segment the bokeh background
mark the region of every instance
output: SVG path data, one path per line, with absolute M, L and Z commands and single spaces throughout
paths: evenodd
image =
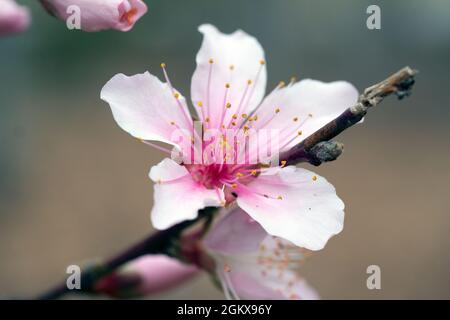
M 226 33 L 240 28 L 257 37 L 266 51 L 270 89 L 282 79 L 310 77 L 327 81 L 346 79 L 362 89 L 406 65 L 419 69 L 420 73 L 412 97 L 400 102 L 391 98 L 370 112 L 364 124 L 347 131 L 338 138 L 347 146 L 338 161 L 313 169 L 333 183 L 346 204 L 346 218 L 343 232 L 332 239 L 324 250 L 316 253 L 303 265 L 302 272 L 325 299 L 450 299 L 450 172 L 449 124 L 450 120 L 450 3 L 446 0 L 351 1 L 191 0 L 146 0 L 150 11 L 128 34 L 111 31 L 91 34 L 68 30 L 63 23 L 47 15 L 35 1 L 18 1 L 31 6 L 34 22 L 29 31 L 19 36 L 0 39 L 0 297 L 31 297 L 63 279 L 67 265 L 83 263 L 92 259 L 110 256 L 150 233 L 149 213 L 152 203 L 152 185 L 147 176 L 149 168 L 160 160 L 164 155 L 140 143 L 118 128 L 107 105 L 99 99 L 100 88 L 116 73 L 134 74 L 149 70 L 161 77 L 160 62 L 166 62 L 174 85 L 188 96 L 195 55 L 202 41 L 196 27 L 205 22 L 213 23 Z M 222 293 L 213 287 L 208 278 L 200 277 L 187 285 L 155 298 L 223 298 Z M 366 9 L 371 3 L 380 5 L 382 12 L 382 29 L 371 31 L 366 28 Z M 382 273 L 382 290 L 368 290 L 366 286 L 366 267 L 372 264 L 380 265 Z

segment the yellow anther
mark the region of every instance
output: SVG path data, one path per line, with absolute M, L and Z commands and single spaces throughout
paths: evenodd
M 170 122 L 171 125 L 175 125 L 175 122 L 173 121 Z
M 284 167 L 286 165 L 287 161 L 286 160 L 282 160 L 281 163 L 281 167 Z
M 276 108 L 275 111 L 275 113 L 279 113 L 281 111 L 280 108 Z
M 252 170 L 251 173 L 251 175 L 256 176 L 257 174 L 257 170 Z
M 285 82 L 284 81 L 280 81 L 278 86 L 281 88 L 283 88 L 285 86 Z
M 252 80 L 248 79 L 250 80 L 247 80 L 247 84 L 250 85 L 252 84 Z
M 313 114 L 309 113 L 308 115 L 309 117 L 313 117 Z
M 244 119 L 248 117 L 248 115 L 244 113 L 243 115 L 242 113 L 242 118 L 244 118 Z
M 205 118 L 205 122 L 209 123 L 210 119 L 211 118 L 207 117 Z
M 316 181 L 317 180 L 317 176 L 314 175 L 312 178 L 313 181 Z
M 266 61 L 265 63 L 265 60 L 260 60 L 260 64 L 263 65 L 265 65 Z
M 200 100 L 197 104 L 198 107 L 202 107 L 203 105 L 203 104 Z
M 257 121 L 258 120 L 258 116 L 256 114 L 253 118 L 254 121 Z
M 283 198 L 280 194 L 277 198 L 279 200 L 283 200 Z
M 166 64 L 164 63 L 162 63 L 160 64 L 161 68 L 165 68 L 166 66 Z
M 226 83 L 225 86 L 226 88 L 230 88 L 230 84 L 228 83 Z
M 248 131 L 249 129 L 250 128 L 246 125 L 243 127 L 244 131 Z
M 238 177 L 242 177 L 244 175 L 240 172 L 239 172 L 235 175 Z
M 230 186 L 234 189 L 238 188 L 237 187 L 237 184 L 235 183 L 234 183 Z
M 231 108 L 231 103 L 227 102 L 229 103 L 226 103 L 226 108 L 229 108 L 227 109 Z
M 298 81 L 296 80 L 298 79 L 294 76 L 292 76 L 290 80 L 292 82 Z
M 299 121 L 298 120 L 298 117 L 294 117 L 293 120 L 295 122 Z
M 221 127 L 223 129 L 227 128 L 225 126 L 225 125 L 222 124 Z
M 232 117 L 233 119 L 237 119 L 237 115 L 235 114 L 233 114 Z
M 180 93 L 174 93 L 174 97 L 177 99 L 178 99 L 180 95 L 178 94 Z
M 229 68 L 230 70 L 234 70 L 235 66 L 234 68 L 234 65 L 230 65 Z
M 232 124 L 231 122 L 232 126 L 236 126 L 236 122 L 232 122 Z
M 302 131 L 300 131 L 302 130 L 298 131 L 298 136 L 302 135 Z
M 213 64 L 214 62 L 214 61 L 211 57 L 208 62 L 210 63 L 208 64 Z

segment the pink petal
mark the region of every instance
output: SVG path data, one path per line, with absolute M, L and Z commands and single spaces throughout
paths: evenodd
M 158 229 L 165 229 L 185 220 L 191 220 L 196 218 L 199 210 L 209 206 L 221 206 L 224 196 L 223 191 L 218 189 L 208 189 L 193 180 L 187 169 L 167 157 L 157 165 L 151 168 L 150 177 L 156 183 L 154 189 L 154 205 L 151 214 L 151 219 L 154 227 Z
M 233 114 L 239 112 L 239 114 L 248 113 L 258 105 L 264 95 L 266 83 L 266 67 L 260 63 L 264 58 L 264 51 L 256 39 L 240 30 L 228 35 L 220 32 L 214 26 L 206 24 L 199 27 L 199 31 L 204 35 L 203 43 L 196 57 L 197 67 L 193 75 L 191 85 L 191 95 L 193 103 L 201 119 L 210 118 L 210 124 L 212 128 L 219 128 L 224 117 L 223 123 L 228 124 Z M 230 103 L 232 108 L 225 108 L 226 103 Z M 252 80 L 252 84 L 248 86 L 248 80 Z M 230 84 L 230 89 L 226 88 L 226 83 Z M 199 101 L 203 106 L 198 108 Z M 229 67 L 233 65 L 233 71 Z M 213 63 L 209 63 L 212 58 Z
M 264 99 L 256 113 L 259 119 L 255 124 L 256 128 L 263 129 L 271 129 L 278 130 L 279 134 L 279 147 L 285 150 L 300 142 L 313 133 L 338 116 L 348 108 L 354 105 L 358 98 L 358 93 L 355 87 L 351 84 L 347 82 L 341 81 L 326 83 L 315 80 L 307 79 L 275 91 Z
M 270 235 L 277 236 L 290 241 L 298 246 L 312 250 L 319 250 L 324 247 L 328 239 L 342 230 L 344 217 L 344 204 L 336 194 L 334 187 L 323 178 L 307 170 L 290 166 L 282 169 L 274 170 L 269 173 L 261 175 L 247 186 L 237 188 L 238 197 L 237 201 L 238 205 L 260 224 Z
M 0 0 L 0 36 L 10 34 L 19 33 L 25 30 L 29 25 L 31 20 L 29 11 L 27 7 L 18 5 L 15 1 L 11 0 Z
M 147 11 L 147 6 L 143 1 L 139 0 L 54 0 L 41 0 L 41 2 L 47 10 L 61 20 L 65 21 L 73 15 L 73 11 L 67 9 L 71 6 L 75 6 L 79 8 L 81 21 L 80 26 L 83 31 L 93 32 L 110 29 L 114 29 L 122 31 L 128 31 L 134 26 L 135 22 L 141 18 Z
M 250 252 L 258 250 L 260 244 L 267 235 L 266 231 L 246 213 L 241 208 L 237 208 L 225 214 L 211 230 L 208 234 L 204 241 L 205 245 L 211 250 L 224 254 L 234 254 Z
M 295 283 L 294 281 L 291 288 L 289 279 L 293 277 L 294 272 L 285 272 L 283 278 L 276 277 L 277 271 L 270 272 L 265 278 L 259 277 L 256 269 L 254 272 L 235 272 L 231 271 L 229 274 L 231 284 L 239 298 L 247 300 L 260 300 L 264 299 L 271 300 L 318 300 L 319 296 L 315 290 L 303 279 L 297 277 Z
M 176 144 L 175 140 L 179 137 L 176 133 L 179 128 L 185 130 L 187 137 L 192 130 L 188 122 L 192 125 L 190 116 L 186 117 L 168 85 L 146 71 L 145 73 L 132 76 L 127 76 L 123 74 L 118 74 L 106 83 L 101 92 L 101 99 L 109 103 L 115 120 L 121 128 L 137 138 L 141 139 L 161 141 L 171 144 Z M 185 107 L 185 100 L 180 94 L 178 101 Z

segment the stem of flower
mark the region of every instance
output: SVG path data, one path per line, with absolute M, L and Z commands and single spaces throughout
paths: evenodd
M 138 243 L 113 257 L 103 262 L 84 268 L 81 275 L 81 290 L 69 290 L 65 282 L 58 285 L 38 297 L 39 300 L 49 300 L 56 299 L 67 293 L 89 293 L 94 292 L 94 286 L 99 280 L 119 267 L 132 260 L 146 254 L 154 254 L 161 253 L 171 255 L 177 250 L 177 241 L 184 230 L 189 227 L 204 219 L 210 219 L 212 215 L 218 208 L 208 207 L 200 211 L 197 218 L 193 220 L 185 221 L 171 227 L 171 228 L 154 233 Z
M 331 141 L 330 140 L 342 132 L 360 121 L 366 114 L 368 110 L 382 102 L 384 98 L 392 94 L 396 95 L 398 99 L 402 99 L 410 95 L 412 87 L 415 82 L 414 77 L 419 72 L 408 67 L 404 68 L 393 74 L 386 79 L 370 87 L 366 88 L 360 96 L 356 105 L 350 107 L 339 116 L 301 142 L 288 151 L 280 155 L 280 164 L 291 165 L 303 162 L 308 162 L 316 166 L 320 165 L 324 162 L 335 160 L 342 152 L 343 148 L 343 144 Z

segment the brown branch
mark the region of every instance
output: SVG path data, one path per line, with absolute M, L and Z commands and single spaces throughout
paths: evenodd
M 178 249 L 176 241 L 185 229 L 195 224 L 204 218 L 209 219 L 211 215 L 215 212 L 216 208 L 209 207 L 199 211 L 198 219 L 182 222 L 168 229 L 154 233 L 138 243 L 104 262 L 90 266 L 85 267 L 81 275 L 81 290 L 69 290 L 65 281 L 59 284 L 38 297 L 39 300 L 49 300 L 56 299 L 67 293 L 87 293 L 94 292 L 94 287 L 98 280 L 99 280 L 127 262 L 146 254 L 157 253 L 162 253 L 170 255 L 174 255 Z
M 414 77 L 418 72 L 409 67 L 405 67 L 386 79 L 364 90 L 358 100 L 357 104 L 347 109 L 338 117 L 330 122 L 297 145 L 290 150 L 280 155 L 280 163 L 286 161 L 286 165 L 296 164 L 302 162 L 308 162 L 317 166 L 324 162 L 334 160 L 342 153 L 343 147 L 341 143 L 329 141 L 342 132 L 360 121 L 366 114 L 368 110 L 382 102 L 385 97 L 394 94 L 400 99 L 409 96 L 413 85 L 415 81 Z

